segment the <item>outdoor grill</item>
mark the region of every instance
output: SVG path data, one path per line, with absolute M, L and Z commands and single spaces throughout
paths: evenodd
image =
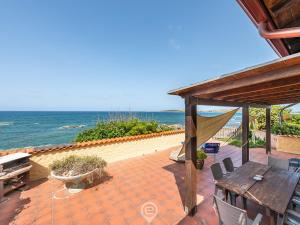
M 31 155 L 27 153 L 14 153 L 16 154 L 5 155 L 7 156 L 0 157 L 0 201 L 2 200 L 4 195 L 11 191 L 23 186 L 28 182 L 29 178 L 29 172 L 32 166 L 31 166 L 29 158 Z

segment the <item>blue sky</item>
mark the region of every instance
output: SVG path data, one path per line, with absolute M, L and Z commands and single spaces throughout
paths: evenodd
M 179 108 L 183 108 L 183 101 L 179 97 L 167 95 L 167 91 L 270 60 L 277 58 L 270 46 L 259 36 L 255 27 L 235 1 L 163 0 L 128 0 L 84 1 L 70 0 L 32 1 L 28 0 L 20 1 L 0 1 L 0 65 L 1 90 L 0 110 L 141 110 L 152 111 Z

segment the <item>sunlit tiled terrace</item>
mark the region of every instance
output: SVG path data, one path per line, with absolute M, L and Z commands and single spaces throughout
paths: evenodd
M 168 159 L 169 154 L 174 148 L 139 157 L 129 159 L 109 164 L 107 171 L 109 176 L 101 183 L 79 193 L 71 195 L 65 191 L 61 182 L 54 180 L 47 180 L 31 183 L 28 190 L 21 192 L 15 192 L 7 196 L 9 200 L 0 205 L 0 225 L 8 224 L 25 225 L 45 225 L 49 224 L 62 225 L 101 225 L 105 224 L 112 225 L 142 225 L 148 222 L 141 216 L 141 206 L 149 201 L 157 205 L 158 213 L 151 224 L 200 224 L 213 225 L 218 224 L 218 219 L 212 207 L 212 195 L 214 191 L 214 185 L 210 169 L 211 164 L 224 158 L 230 156 L 238 167 L 241 163 L 241 153 L 239 149 L 232 146 L 224 146 L 216 157 L 210 156 L 205 162 L 205 168 L 198 172 L 198 198 L 200 202 L 197 214 L 193 217 L 186 216 L 183 209 L 184 192 L 184 164 L 176 163 Z M 267 156 L 264 149 L 250 149 L 250 160 L 266 163 Z M 255 215 L 259 211 L 265 213 L 262 207 L 249 203 L 248 208 L 250 217 Z M 273 154 L 285 158 L 296 157 L 293 155 L 273 151 Z M 268 219 L 264 215 L 264 224 L 268 224 Z

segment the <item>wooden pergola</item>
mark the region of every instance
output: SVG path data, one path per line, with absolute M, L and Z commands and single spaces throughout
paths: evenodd
M 197 207 L 196 198 L 197 183 L 196 168 L 196 160 L 197 142 L 196 138 L 197 124 L 197 105 L 225 106 L 236 107 L 242 107 L 242 163 L 249 161 L 249 107 L 266 108 L 266 154 L 271 153 L 271 106 L 279 104 L 287 104 L 300 102 L 300 54 L 295 54 L 290 56 L 285 57 L 266 63 L 252 67 L 236 72 L 218 77 L 218 78 L 194 84 L 190 86 L 170 91 L 169 94 L 174 95 L 178 95 L 185 99 L 185 135 L 186 175 L 185 179 L 186 185 L 185 210 L 187 214 L 193 215 L 196 211 Z

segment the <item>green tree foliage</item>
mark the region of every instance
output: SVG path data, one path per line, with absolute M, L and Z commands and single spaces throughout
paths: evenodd
M 272 132 L 273 134 L 284 135 L 300 135 L 300 115 L 296 115 L 291 113 L 291 109 L 287 109 L 283 111 L 283 117 L 284 121 L 282 121 L 282 124 L 279 124 L 279 114 L 281 107 L 282 106 L 273 106 L 271 112 L 271 122 Z M 252 125 L 250 126 L 252 130 L 264 130 L 266 124 L 265 109 L 259 108 L 251 108 L 250 111 L 250 120 Z
M 250 108 L 250 119 L 251 123 L 256 124 L 252 126 L 254 126 L 259 130 L 264 130 L 266 125 L 266 110 L 262 108 Z M 271 113 L 271 125 L 272 127 L 279 124 L 279 114 L 281 107 L 276 105 L 277 106 L 272 106 Z M 288 118 L 292 117 L 291 114 L 291 109 L 285 109 L 283 113 L 284 118 Z
M 298 114 L 293 114 L 292 118 L 290 119 L 290 123 L 296 124 L 300 125 L 300 115 Z
M 127 119 L 117 120 L 98 122 L 94 128 L 88 129 L 83 131 L 78 134 L 75 140 L 76 142 L 80 142 L 105 139 L 128 136 L 133 136 L 137 135 L 155 133 L 172 130 L 169 126 L 161 124 L 155 121 L 144 121 L 134 118 L 130 118 L 132 119 Z

